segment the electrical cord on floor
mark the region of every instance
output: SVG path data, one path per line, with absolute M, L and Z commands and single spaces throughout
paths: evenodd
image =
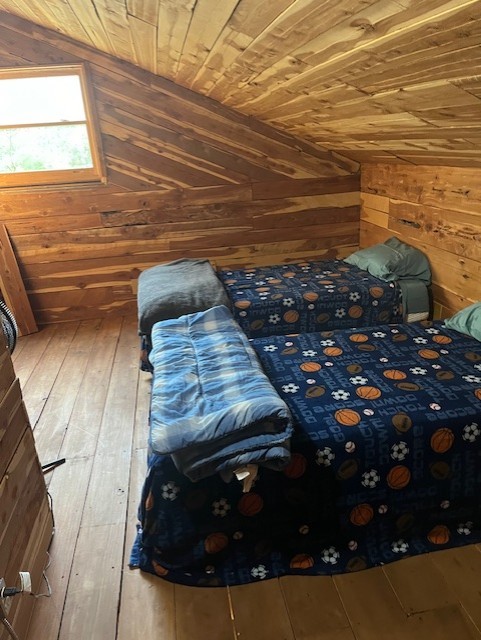
M 10 637 L 14 640 L 19 640 L 18 636 L 10 623 L 7 617 L 7 610 L 5 604 L 5 599 L 13 596 L 19 593 L 21 593 L 21 589 L 17 589 L 16 587 L 6 587 L 3 579 L 1 584 L 3 585 L 0 589 L 0 621 L 7 630 Z
M 4 611 L 3 606 L 0 606 L 0 620 L 3 624 L 7 631 L 10 637 L 14 640 L 19 640 L 19 638 L 15 631 L 8 620 Z
M 22 594 L 24 591 L 22 580 L 22 588 L 12 587 L 4 587 L 0 588 L 0 621 L 6 629 L 9 635 L 12 640 L 20 640 L 14 629 L 8 620 L 5 608 L 3 602 L 4 598 L 12 597 L 18 594 Z M 42 576 L 46 584 L 46 593 L 36 593 L 30 592 L 30 595 L 35 598 L 46 597 L 51 597 L 52 591 L 46 572 L 51 563 L 51 557 L 47 550 L 48 561 L 42 574 Z
M 8 620 L 6 612 L 3 603 L 3 598 L 12 597 L 23 592 L 23 581 L 21 590 L 15 587 L 2 587 L 0 590 L 0 621 L 7 631 L 12 640 L 20 640 L 14 629 Z M 51 563 L 51 557 L 48 551 L 46 551 L 48 560 L 42 575 L 46 585 L 46 592 L 42 593 L 30 593 L 34 598 L 47 597 L 51 597 L 52 591 L 46 572 Z M 53 500 L 51 495 L 47 490 L 47 494 L 49 501 L 53 520 Z M 53 523 L 52 537 L 55 532 L 55 523 Z
M 8 635 L 14 640 L 20 640 L 16 633 L 15 634 L 15 630 L 7 619 L 2 609 L 2 611 L 0 614 L 0 620 L 3 624 L 3 625 L 8 632 Z
M 51 563 L 51 557 L 48 551 L 47 550 L 48 562 L 43 572 L 42 571 L 42 576 L 46 584 L 47 589 L 46 593 L 31 594 L 34 598 L 47 597 L 51 597 L 52 593 L 51 585 L 50 585 L 46 572 L 49 567 Z
M 10 623 L 7 617 L 7 610 L 5 605 L 6 599 L 17 595 L 23 593 L 23 588 L 24 582 L 22 577 L 22 588 L 1 586 L 0 591 L 0 620 L 3 624 L 3 625 L 7 630 L 10 637 L 14 640 L 19 640 L 18 636 Z M 2 580 L 3 585 L 6 584 Z
M 22 590 L 15 587 L 3 587 L 0 591 L 0 622 L 2 622 L 12 640 L 20 640 L 14 629 L 8 620 L 6 614 L 2 601 L 3 598 L 11 597 L 22 593 Z M 30 593 L 34 598 L 47 597 L 51 597 L 52 591 L 46 572 L 51 563 L 51 557 L 47 550 L 48 562 L 42 574 L 42 576 L 46 584 L 47 591 L 44 593 Z

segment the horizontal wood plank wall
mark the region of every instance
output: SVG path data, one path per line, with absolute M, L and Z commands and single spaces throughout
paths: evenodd
M 481 298 L 481 169 L 469 169 L 445 167 L 366 164 L 362 166 L 361 197 L 362 203 L 360 237 L 361 247 L 365 247 L 394 235 L 425 252 L 430 261 L 433 275 L 434 316 L 443 318 Z
M 343 257 L 359 245 L 359 165 L 316 146 L 296 139 L 164 79 L 13 16 L 0 12 L 0 67 L 39 65 L 84 61 L 88 64 L 107 168 L 107 184 L 58 188 L 0 189 L 0 222 L 6 225 L 37 322 L 44 323 L 133 313 L 136 307 L 135 284 L 140 271 L 155 264 L 183 257 L 207 257 L 219 265 L 255 265 L 314 257 L 324 258 Z

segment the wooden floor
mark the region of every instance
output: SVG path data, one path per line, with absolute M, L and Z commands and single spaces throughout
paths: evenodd
M 481 637 L 481 549 L 480 545 L 408 559 L 378 568 L 335 577 L 289 577 L 240 587 L 208 589 L 179 586 L 128 568 L 127 561 L 135 532 L 136 510 L 146 463 L 147 420 L 150 377 L 137 368 L 138 345 L 135 319 L 111 319 L 48 326 L 38 333 L 21 339 L 12 358 L 22 386 L 42 465 L 63 456 L 67 462 L 46 476 L 53 502 L 56 531 L 51 548 L 51 563 L 47 571 L 53 592 L 52 597 L 37 599 L 28 640 L 319 640 L 460 640 Z

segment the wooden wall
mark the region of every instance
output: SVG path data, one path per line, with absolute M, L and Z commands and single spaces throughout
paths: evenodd
M 135 283 L 140 270 L 161 262 L 182 257 L 207 257 L 220 265 L 269 263 L 316 256 L 321 258 L 342 257 L 357 248 L 359 235 L 359 188 L 358 165 L 320 147 L 296 139 L 171 82 L 6 13 L 0 13 L 0 67 L 38 65 L 86 61 L 90 72 L 107 170 L 107 184 L 68 188 L 0 189 L 0 223 L 5 223 L 37 322 L 44 323 L 135 312 Z
M 446 167 L 367 164 L 362 166 L 361 195 L 362 202 L 360 240 L 361 248 L 394 235 L 424 251 L 430 260 L 433 276 L 433 288 L 434 312 L 436 317 L 446 317 L 473 302 L 481 300 L 481 169 L 474 169 Z

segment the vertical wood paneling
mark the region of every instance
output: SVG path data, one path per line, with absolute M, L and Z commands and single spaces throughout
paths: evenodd
M 361 196 L 362 202 L 360 240 L 363 247 L 385 239 L 393 235 L 423 250 L 428 257 L 432 268 L 434 312 L 436 317 L 445 317 L 481 298 L 481 170 L 446 167 L 409 167 L 405 165 L 381 165 L 365 164 L 362 168 Z

